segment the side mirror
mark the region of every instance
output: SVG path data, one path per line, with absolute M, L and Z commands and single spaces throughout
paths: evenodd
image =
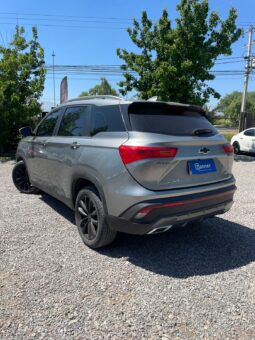
M 19 129 L 19 132 L 22 136 L 23 137 L 33 136 L 34 134 L 32 131 L 31 127 L 22 127 L 23 128 Z

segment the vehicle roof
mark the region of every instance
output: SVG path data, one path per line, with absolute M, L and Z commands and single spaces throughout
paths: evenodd
M 196 109 L 200 111 L 204 111 L 201 107 L 189 104 L 185 104 L 176 102 L 152 101 L 148 100 L 126 100 L 122 98 L 115 96 L 103 95 L 99 95 L 101 96 L 92 96 L 80 97 L 69 100 L 60 104 L 58 107 L 64 106 L 85 104 L 92 104 L 98 106 L 105 106 L 117 104 L 118 105 L 124 105 L 124 104 L 128 105 L 134 103 L 166 104 L 175 106 L 179 106 Z
M 103 96 L 90 96 L 74 98 L 60 104 L 59 107 L 62 106 L 82 104 L 92 104 L 98 106 L 104 106 L 117 104 L 121 103 L 126 104 L 132 103 L 129 101 L 127 101 L 119 97 L 115 96 L 111 96 L 105 95 L 106 96 L 101 95 Z
M 255 125 L 254 127 L 251 127 L 247 128 L 241 132 L 243 132 L 251 129 L 255 129 Z

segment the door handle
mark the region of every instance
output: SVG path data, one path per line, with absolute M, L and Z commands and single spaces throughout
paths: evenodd
M 74 149 L 78 149 L 81 145 L 79 143 L 75 142 L 74 141 L 71 145 L 71 148 Z

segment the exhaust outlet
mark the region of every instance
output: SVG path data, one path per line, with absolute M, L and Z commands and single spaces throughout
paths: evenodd
M 169 230 L 172 226 L 172 225 L 168 226 L 165 226 L 153 228 L 152 230 L 147 233 L 148 234 L 154 234 L 163 233 Z

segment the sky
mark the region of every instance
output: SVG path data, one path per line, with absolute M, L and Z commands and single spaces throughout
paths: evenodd
M 136 50 L 126 31 L 126 27 L 132 27 L 132 18 L 140 19 L 142 10 L 146 10 L 150 19 L 157 20 L 161 15 L 163 9 L 167 9 L 170 19 L 174 20 L 177 16 L 176 7 L 180 0 L 127 0 L 110 0 L 106 1 L 98 0 L 76 0 L 70 1 L 54 0 L 12 0 L 6 1 L 2 0 L 0 10 L 0 44 L 7 45 L 13 35 L 16 24 L 23 25 L 26 30 L 26 38 L 31 38 L 31 25 L 37 25 L 40 43 L 44 49 L 46 65 L 52 66 L 53 60 L 52 53 L 55 53 L 54 65 L 119 65 L 123 62 L 116 54 L 116 48 L 124 48 L 131 52 Z M 223 19 L 227 17 L 230 7 L 235 7 L 238 11 L 237 25 L 244 28 L 244 36 L 233 45 L 233 59 L 219 60 L 213 70 L 244 70 L 244 59 L 248 37 L 247 32 L 249 23 L 255 24 L 255 0 L 209 0 L 210 9 L 218 12 Z M 100 82 L 100 77 L 105 74 L 69 74 L 55 72 L 56 105 L 59 103 L 61 78 L 68 75 L 69 98 L 77 97 L 82 91 L 87 90 Z M 209 84 L 223 96 L 235 90 L 242 91 L 243 85 L 243 74 L 226 76 L 219 75 Z M 46 75 L 45 88 L 42 99 L 43 107 L 47 111 L 54 103 L 53 78 L 52 71 Z M 117 84 L 122 78 L 121 76 L 105 75 L 111 84 L 117 89 Z M 255 90 L 255 81 L 250 77 L 249 90 Z M 209 105 L 212 109 L 217 103 L 215 99 L 211 99 Z

